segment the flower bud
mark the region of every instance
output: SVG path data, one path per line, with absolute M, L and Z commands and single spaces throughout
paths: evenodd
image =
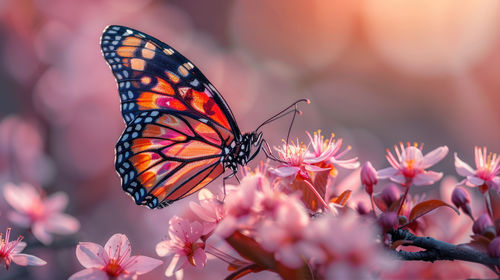
M 482 235 L 488 227 L 492 227 L 493 225 L 492 221 L 490 217 L 487 213 L 484 213 L 478 217 L 474 223 L 472 229 L 475 234 L 477 234 Z
M 400 196 L 400 192 L 396 185 L 391 183 L 386 187 L 383 190 L 381 194 L 381 198 L 385 203 L 388 207 L 397 200 L 398 200 Z
M 372 165 L 371 162 L 367 161 L 362 167 L 361 172 L 361 181 L 362 183 L 365 187 L 366 192 L 371 195 L 373 192 L 373 186 L 377 184 L 378 180 L 377 173 L 375 169 Z
M 453 192 L 451 198 L 452 202 L 457 208 L 462 209 L 462 211 L 466 214 L 470 216 L 472 216 L 471 209 L 469 204 L 471 199 L 469 194 L 467 190 L 461 187 L 456 187 Z
M 500 256 L 500 237 L 495 237 L 489 244 L 488 249 L 488 253 L 491 257 L 495 258 L 499 258 Z
M 370 210 L 364 202 L 360 201 L 357 204 L 356 209 L 358 213 L 358 214 L 362 215 L 366 215 L 370 213 Z
M 394 212 L 386 212 L 381 215 L 378 220 L 379 225 L 382 227 L 384 233 L 392 230 L 395 229 L 398 224 L 398 215 Z

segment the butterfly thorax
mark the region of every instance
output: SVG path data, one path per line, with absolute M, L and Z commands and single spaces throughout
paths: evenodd
M 251 149 L 252 145 L 257 146 L 256 143 L 260 142 L 261 134 L 257 134 L 255 131 L 251 133 L 246 133 L 237 138 L 234 138 L 232 142 L 229 143 L 224 147 L 222 160 L 224 168 L 230 168 L 236 173 L 238 169 L 238 165 L 246 165 L 250 159 L 251 155 Z

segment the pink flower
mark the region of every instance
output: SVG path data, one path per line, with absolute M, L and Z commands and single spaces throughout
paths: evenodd
M 275 174 L 281 177 L 292 177 L 294 180 L 296 176 L 305 179 L 310 179 L 308 172 L 316 172 L 325 170 L 329 170 L 331 168 L 322 168 L 315 165 L 317 163 L 325 159 L 331 153 L 325 153 L 320 157 L 308 156 L 306 147 L 302 144 L 290 144 L 284 143 L 281 148 L 277 148 L 280 158 L 285 162 L 276 168 L 270 170 Z
M 412 183 L 416 185 L 429 185 L 434 183 L 435 181 L 440 180 L 443 174 L 437 172 L 425 170 L 443 159 L 448 152 L 448 146 L 443 146 L 439 147 L 423 156 L 422 151 L 422 146 L 418 147 L 415 145 L 411 146 L 408 142 L 406 149 L 402 143 L 400 143 L 400 149 L 396 146 L 394 146 L 397 158 L 397 160 L 388 148 L 386 157 L 391 166 L 391 167 L 380 170 L 377 172 L 380 179 L 389 178 L 393 181 L 403 185 L 411 185 Z
M 44 265 L 47 263 L 39 258 L 35 256 L 27 254 L 21 254 L 20 252 L 26 247 L 26 243 L 20 241 L 24 238 L 20 235 L 17 240 L 9 241 L 10 237 L 10 233 L 11 229 L 7 228 L 5 236 L 5 240 L 2 233 L 0 233 L 0 263 L 3 262 L 5 263 L 5 268 L 8 269 L 12 261 L 13 262 L 21 266 L 25 266 L 29 265 L 38 266 Z
M 257 228 L 257 239 L 266 251 L 273 252 L 276 259 L 285 265 L 291 268 L 298 268 L 304 264 L 303 256 L 302 252 L 304 247 L 308 247 L 304 238 L 304 232 L 310 220 L 308 215 L 298 199 L 291 197 L 287 200 L 283 200 L 277 205 L 276 210 L 275 219 L 267 219 Z
M 455 152 L 455 167 L 458 174 L 462 176 L 466 177 L 465 182 L 468 186 L 482 186 L 486 185 L 486 188 L 481 189 L 483 192 L 490 188 L 500 191 L 500 170 L 500 158 L 497 154 L 491 153 L 487 154 L 487 148 L 474 147 L 476 170 L 458 158 L 457 154 Z
M 72 216 L 62 213 L 68 202 L 68 198 L 66 194 L 62 192 L 55 193 L 47 197 L 43 197 L 38 189 L 31 185 L 27 184 L 21 184 L 17 186 L 13 184 L 6 184 L 3 193 L 6 200 L 16 211 L 13 211 L 8 214 L 9 219 L 17 225 L 24 227 L 31 227 L 34 235 L 39 241 L 45 244 L 50 244 L 52 241 L 51 233 L 61 234 L 65 235 L 74 233 L 79 230 L 80 225 L 78 221 Z
M 177 271 L 185 267 L 189 263 L 196 267 L 204 267 L 207 260 L 206 252 L 204 251 L 205 243 L 198 239 L 203 235 L 203 226 L 197 221 L 192 222 L 177 216 L 175 216 L 170 219 L 169 235 L 170 239 L 162 241 L 156 245 L 156 253 L 160 256 L 174 255 L 168 267 L 165 272 L 166 276 L 170 277 Z
M 130 256 L 131 252 L 131 245 L 125 234 L 114 234 L 106 243 L 104 249 L 101 245 L 91 242 L 80 242 L 76 249 L 76 255 L 79 261 L 86 269 L 80 271 L 72 275 L 68 280 L 74 280 L 93 279 L 97 280 L 112 279 L 136 279 L 137 275 L 147 273 L 163 263 L 162 261 L 145 256 Z
M 214 230 L 219 222 L 224 218 L 224 206 L 223 202 L 216 197 L 213 193 L 206 189 L 202 189 L 198 194 L 199 204 L 194 202 L 190 202 L 189 206 L 192 212 L 203 221 L 203 235 L 208 234 Z
M 376 228 L 365 220 L 352 214 L 337 216 L 327 214 L 314 220 L 308 225 L 306 232 L 306 238 L 310 241 L 310 245 L 304 250 L 304 256 L 310 259 L 311 266 L 317 271 L 321 279 L 373 279 L 376 273 L 389 269 L 395 265 L 394 261 L 377 240 L 377 235 Z
M 329 140 L 324 140 L 324 136 L 321 135 L 321 131 L 319 130 L 312 136 L 308 131 L 306 133 L 310 139 L 310 143 L 313 150 L 313 152 L 308 152 L 308 156 L 310 161 L 323 162 L 325 166 L 321 165 L 319 167 L 324 167 L 327 165 L 331 165 L 333 173 L 336 173 L 335 165 L 345 168 L 350 169 L 354 169 L 359 167 L 358 157 L 356 157 L 349 159 L 339 159 L 352 149 L 349 145 L 344 151 L 340 151 L 343 141 L 342 139 L 335 140 L 333 132 Z

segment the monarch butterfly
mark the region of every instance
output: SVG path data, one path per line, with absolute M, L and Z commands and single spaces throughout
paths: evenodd
M 153 37 L 128 27 L 112 25 L 105 28 L 101 38 L 101 50 L 116 79 L 121 100 L 121 112 L 127 126 L 116 145 L 115 167 L 121 178 L 122 188 L 134 199 L 136 204 L 154 208 L 161 208 L 198 191 L 230 168 L 233 172 L 227 178 L 236 174 L 239 165 L 245 165 L 255 157 L 261 149 L 264 141 L 260 127 L 291 112 L 297 113 L 297 109 L 289 110 L 299 102 L 306 101 L 301 99 L 266 121 L 253 132 L 242 134 L 229 107 L 223 98 L 197 67 L 173 48 Z

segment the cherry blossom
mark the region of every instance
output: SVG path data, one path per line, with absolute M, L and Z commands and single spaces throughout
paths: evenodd
M 275 220 L 267 219 L 257 228 L 257 238 L 264 249 L 274 253 L 276 259 L 291 268 L 297 268 L 304 264 L 302 253 L 308 242 L 304 239 L 304 231 L 310 220 L 308 215 L 300 201 L 292 198 L 287 200 L 282 200 L 277 206 Z
M 474 147 L 476 171 L 469 165 L 461 160 L 455 152 L 455 167 L 458 174 L 467 178 L 462 182 L 470 186 L 479 186 L 481 191 L 485 192 L 488 188 L 492 188 L 500 192 L 500 157 L 495 153 L 491 153 L 487 154 L 487 148 Z
M 20 252 L 28 245 L 24 242 L 20 242 L 24 237 L 20 236 L 15 240 L 9 242 L 10 236 L 11 228 L 7 228 L 5 238 L 3 238 L 3 233 L 0 233 L 0 263 L 3 262 L 6 269 L 9 269 L 11 262 L 13 262 L 21 266 L 25 266 L 29 265 L 34 266 L 39 266 L 47 264 L 45 261 L 35 256 L 27 254 L 21 254 Z
M 77 219 L 67 214 L 62 213 L 68 203 L 68 198 L 66 194 L 62 192 L 57 192 L 47 197 L 43 197 L 40 190 L 29 184 L 21 184 L 17 186 L 9 183 L 5 185 L 3 193 L 6 200 L 11 207 L 15 209 L 8 214 L 8 218 L 17 225 L 24 227 L 31 227 L 34 235 L 39 241 L 45 244 L 50 244 L 52 241 L 52 233 L 65 235 L 74 233 L 79 230 L 80 225 Z
M 165 272 L 165 276 L 172 276 L 177 271 L 184 268 L 188 263 L 196 267 L 204 267 L 207 260 L 206 252 L 204 251 L 205 243 L 199 239 L 203 234 L 203 225 L 197 221 L 191 222 L 183 218 L 175 216 L 169 220 L 169 235 L 170 239 L 162 241 L 156 245 L 156 251 L 159 256 L 173 256 L 169 265 Z
M 270 171 L 281 177 L 289 177 L 293 178 L 298 177 L 306 179 L 310 178 L 308 172 L 315 172 L 327 170 L 331 168 L 324 168 L 316 166 L 315 164 L 324 160 L 332 153 L 323 153 L 322 157 L 311 156 L 308 154 L 307 149 L 303 144 L 290 144 L 284 143 L 281 148 L 277 148 L 278 153 L 281 159 L 286 162 L 275 168 Z
M 310 258 L 313 267 L 322 275 L 324 279 L 367 279 L 374 278 L 375 273 L 390 269 L 394 263 L 391 257 L 385 252 L 381 245 L 374 242 L 377 235 L 375 227 L 364 220 L 360 219 L 353 215 L 333 216 L 328 214 L 312 221 L 307 228 L 306 232 L 307 238 L 312 243 L 304 252 L 306 257 Z
M 101 245 L 91 242 L 80 242 L 76 249 L 76 255 L 79 262 L 86 268 L 74 274 L 68 279 L 71 280 L 96 279 L 96 280 L 107 279 L 136 279 L 137 275 L 147 273 L 163 263 L 162 261 L 150 257 L 137 255 L 138 256 L 131 256 L 131 245 L 126 235 L 122 234 L 114 234 L 106 243 L 103 249 Z
M 417 185 L 428 185 L 432 184 L 436 181 L 440 180 L 443 174 L 439 172 L 429 171 L 426 170 L 444 158 L 448 152 L 448 146 L 442 146 L 435 149 L 424 156 L 422 153 L 422 146 L 412 145 L 408 144 L 406 147 L 400 142 L 400 147 L 394 146 L 395 151 L 397 158 L 387 149 L 387 153 L 386 158 L 391 165 L 392 166 L 378 171 L 377 174 L 380 179 L 389 178 L 393 181 L 403 185 L 411 186 L 411 183 Z
M 310 140 L 310 147 L 312 147 L 313 152 L 308 152 L 309 161 L 313 162 L 322 163 L 318 166 L 323 167 L 328 167 L 332 168 L 330 172 L 331 176 L 335 176 L 337 172 L 335 166 L 338 166 L 349 169 L 354 169 L 359 167 L 358 157 L 347 159 L 339 159 L 352 149 L 349 145 L 345 150 L 340 151 L 343 143 L 343 139 L 334 139 L 335 134 L 334 136 L 333 132 L 328 140 L 325 140 L 319 129 L 316 133 L 315 131 L 312 137 L 309 132 L 306 132 Z
M 199 203 L 191 202 L 190 201 L 189 206 L 192 212 L 203 221 L 203 234 L 205 235 L 211 232 L 215 229 L 217 225 L 224 217 L 224 209 L 222 200 L 216 197 L 213 193 L 206 189 L 202 189 L 198 195 Z

